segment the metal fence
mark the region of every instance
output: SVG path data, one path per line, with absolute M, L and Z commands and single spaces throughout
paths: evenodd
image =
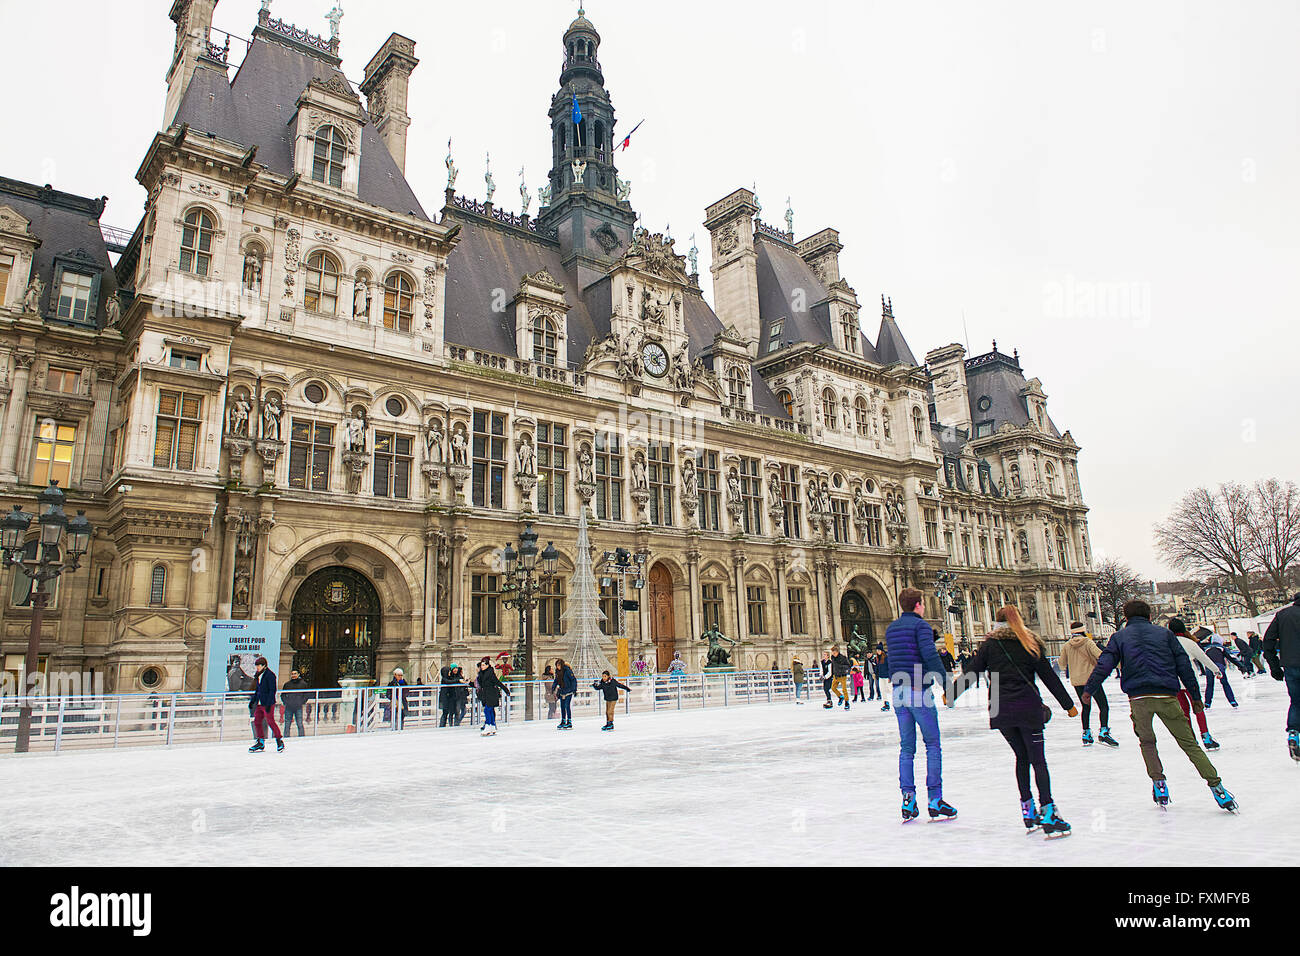
M 13 754 L 21 706 L 29 702 L 33 711 L 29 751 L 48 752 L 252 741 L 254 736 L 248 692 L 230 695 L 176 694 L 131 696 L 0 698 L 0 755 Z M 286 736 L 366 735 L 428 729 L 452 731 L 481 728 L 484 710 L 472 685 L 437 687 L 383 687 L 292 692 L 278 697 L 275 717 Z M 794 701 L 795 686 L 790 672 L 761 671 L 724 674 L 659 675 L 624 679 L 631 693 L 621 693 L 616 714 L 631 715 Z M 497 711 L 497 723 L 559 719 L 559 703 L 549 698 L 546 682 L 508 681 L 509 695 Z M 604 695 L 581 683 L 571 706 L 575 720 L 605 718 Z M 801 687 L 806 699 L 813 682 L 812 678 Z

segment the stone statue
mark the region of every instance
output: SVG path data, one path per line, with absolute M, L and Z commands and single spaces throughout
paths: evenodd
M 40 308 L 40 302 L 44 292 L 44 283 L 39 275 L 34 275 L 26 290 L 23 301 L 24 311 L 31 313 L 38 313 Z
M 822 513 L 822 504 L 818 487 L 815 481 L 808 484 L 807 495 L 809 511 L 810 516 L 819 518 Z
M 787 209 L 785 215 L 785 219 L 787 226 L 787 233 L 793 236 L 794 230 L 794 215 L 790 198 L 788 196 L 787 203 Z
M 584 185 L 584 178 L 588 163 L 586 161 L 578 160 L 572 161 L 572 168 L 574 179 L 574 184 L 579 186 Z
M 449 191 L 454 189 L 456 181 L 459 171 L 454 162 L 452 151 L 452 140 L 449 138 L 448 147 L 448 154 L 445 161 L 448 172 L 447 188 Z
M 552 199 L 552 188 L 549 184 L 538 189 L 539 209 L 550 207 Z
M 520 189 L 522 208 L 522 215 L 528 216 L 532 200 L 531 193 L 528 188 L 525 181 L 525 169 L 521 166 L 520 175 Z
M 326 19 L 330 24 L 331 30 L 331 39 L 336 41 L 340 39 L 340 25 L 344 15 L 341 3 L 336 1 L 334 8 L 327 14 Z
M 245 256 L 243 270 L 243 282 L 245 290 L 260 291 L 263 267 L 261 258 L 250 251 Z
M 441 423 L 436 419 L 431 419 L 426 432 L 426 453 L 428 462 L 439 465 L 444 463 L 444 437 Z
M 768 477 L 767 489 L 768 497 L 768 508 L 770 513 L 778 513 L 783 511 L 785 503 L 779 475 L 773 471 Z
M 363 278 L 357 277 L 354 286 L 354 318 L 365 319 L 369 317 L 370 309 L 370 297 L 368 285 Z
M 857 522 L 864 528 L 868 519 L 868 502 L 861 488 L 858 488 L 855 493 L 854 500 L 854 511 Z
M 725 637 L 720 631 L 717 626 L 713 625 L 701 636 L 700 641 L 708 641 L 708 653 L 707 666 L 711 668 L 718 668 L 731 666 L 730 652 L 722 646 L 723 641 L 735 647 L 739 642 Z
M 251 580 L 250 572 L 245 568 L 240 568 L 235 574 L 234 603 L 236 607 L 248 607 L 250 602 Z
M 616 193 L 618 200 L 624 202 L 629 200 L 632 185 L 630 181 L 622 179 L 616 175 Z
M 691 240 L 691 247 L 688 253 L 688 258 L 690 274 L 695 275 L 699 274 L 698 262 L 699 250 L 696 244 L 696 236 L 692 233 Z
M 526 476 L 536 476 L 536 457 L 534 447 L 530 440 L 524 439 L 518 443 L 517 454 L 517 460 L 518 474 Z
M 647 463 L 644 452 L 637 452 L 632 463 L 632 481 L 634 490 L 649 490 Z
M 467 456 L 468 442 L 465 433 L 463 429 L 458 429 L 453 434 L 451 439 L 452 453 L 452 464 L 463 466 L 468 464 Z
M 681 346 L 676 357 L 674 367 L 674 385 L 680 391 L 691 391 L 694 386 L 694 372 L 689 353 L 689 343 L 684 341 Z
M 1026 563 L 1030 561 L 1030 554 L 1028 537 L 1025 531 L 1019 532 L 1019 548 L 1021 557 L 1021 561 Z
M 366 435 L 367 425 L 363 410 L 359 408 L 354 411 L 353 416 L 344 421 L 344 442 L 346 451 L 362 453 L 366 452 Z
M 252 408 L 251 404 L 247 397 L 242 393 L 235 396 L 228 409 L 227 432 L 230 437 L 249 437 L 250 419 Z
M 262 439 L 270 441 L 281 441 L 281 422 L 283 411 L 278 395 L 273 393 L 263 402 L 262 417 Z
M 698 485 L 696 467 L 693 459 L 687 458 L 682 464 L 682 497 L 687 500 L 695 500 L 698 496 Z
M 901 525 L 905 523 L 905 517 L 903 507 L 903 500 L 901 496 L 890 496 L 887 500 L 886 504 L 888 515 L 888 519 L 891 524 Z
M 490 153 L 487 155 L 485 181 L 487 189 L 486 194 L 486 203 L 491 204 L 492 202 L 496 187 L 495 181 L 491 171 L 490 162 Z
M 111 328 L 116 327 L 120 324 L 122 319 L 120 302 L 116 294 L 110 294 L 107 298 L 105 307 L 107 326 Z
M 733 468 L 728 477 L 728 493 L 729 503 L 734 507 L 743 507 L 743 497 L 741 483 L 737 473 Z
M 589 451 L 584 447 L 581 451 L 578 457 L 578 479 L 580 484 L 594 484 L 595 482 L 593 458 Z

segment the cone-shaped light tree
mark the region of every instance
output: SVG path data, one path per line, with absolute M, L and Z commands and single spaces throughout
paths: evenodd
M 605 637 L 600 626 L 606 618 L 600 607 L 600 596 L 592 564 L 587 525 L 587 507 L 581 509 L 575 566 L 570 597 L 562 621 L 566 627 L 566 637 L 569 647 L 569 663 L 581 686 L 599 680 L 603 669 L 614 673 L 615 669 L 608 660 L 604 648 Z

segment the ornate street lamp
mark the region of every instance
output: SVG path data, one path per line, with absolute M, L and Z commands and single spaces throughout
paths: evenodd
M 541 554 L 542 566 L 538 569 L 538 536 L 529 523 L 520 537 L 518 551 L 509 542 L 504 548 L 506 582 L 503 588 L 503 606 L 517 610 L 519 615 L 519 637 L 516 648 L 514 665 L 516 670 L 523 670 L 525 677 L 525 720 L 533 720 L 534 676 L 534 640 L 532 614 L 538 607 L 543 586 L 553 580 L 558 571 L 559 553 L 551 542 Z
M 18 505 L 0 523 L 0 544 L 4 565 L 16 567 L 32 581 L 31 601 L 32 615 L 25 665 L 26 691 L 23 695 L 14 752 L 24 753 L 29 751 L 32 719 L 32 692 L 39 669 L 40 644 L 44 615 L 49 595 L 44 583 L 56 579 L 66 571 L 75 571 L 88 550 L 93 528 L 83 509 L 70 521 L 64 511 L 66 497 L 56 481 L 51 481 L 49 487 L 38 495 L 38 511 L 44 508 L 37 519 L 39 535 L 29 557 L 27 535 L 34 518 Z

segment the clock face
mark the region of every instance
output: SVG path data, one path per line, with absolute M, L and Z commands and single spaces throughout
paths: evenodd
M 667 374 L 669 366 L 669 356 L 663 347 L 656 343 L 648 343 L 643 350 L 643 361 L 648 372 L 655 377 L 662 377 Z

